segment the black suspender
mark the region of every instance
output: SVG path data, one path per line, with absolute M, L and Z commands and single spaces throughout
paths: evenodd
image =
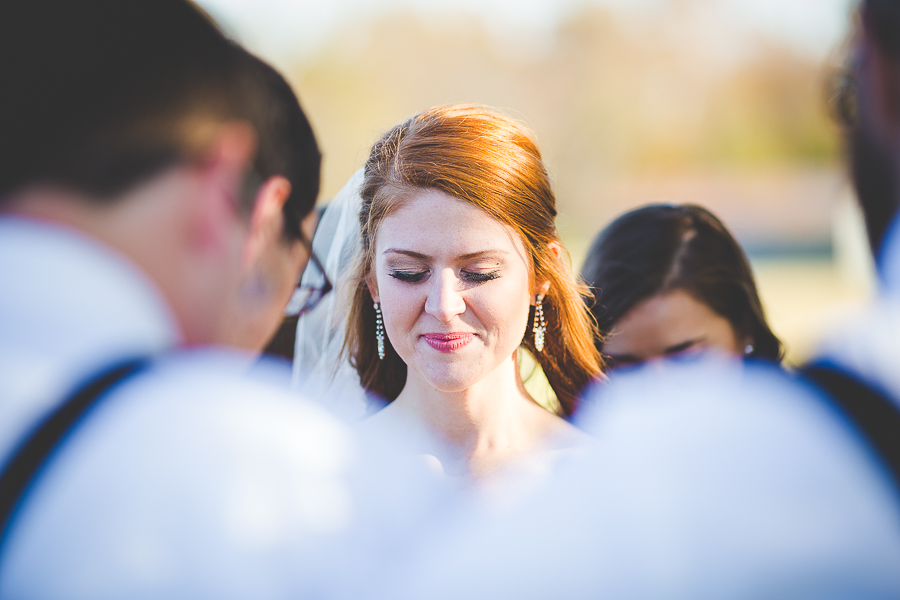
M 841 412 L 849 418 L 880 458 L 893 480 L 896 489 L 900 493 L 900 405 L 889 396 L 856 377 L 839 368 L 827 363 L 811 363 L 800 369 L 800 374 L 815 385 L 827 395 Z
M 146 367 L 150 362 L 148 358 L 136 358 L 119 363 L 102 371 L 77 388 L 27 436 L 20 442 L 0 474 L 0 549 L 4 543 L 15 515 L 42 468 L 51 460 L 54 453 L 59 450 L 66 438 L 109 391 L 115 386 Z

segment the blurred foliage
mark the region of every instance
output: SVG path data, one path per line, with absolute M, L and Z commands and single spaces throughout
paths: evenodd
M 297 61 L 288 73 L 311 117 L 324 150 L 323 200 L 329 199 L 364 162 L 370 146 L 384 131 L 422 109 L 447 102 L 476 102 L 495 106 L 527 123 L 535 132 L 555 183 L 560 213 L 558 228 L 578 268 L 592 236 L 610 219 L 633 206 L 660 199 L 704 204 L 717 213 L 745 244 L 817 244 L 830 239 L 833 208 L 848 193 L 839 169 L 839 137 L 824 108 L 825 66 L 774 41 L 727 29 L 721 22 L 703 15 L 703 0 L 680 0 L 668 3 L 668 9 L 639 21 L 608 9 L 585 6 L 550 33 L 499 37 L 463 17 L 450 15 L 445 18 L 405 13 L 346 26 L 314 55 Z M 764 299 L 795 359 L 802 359 L 834 304 L 850 297 L 829 266 L 823 274 L 795 264 L 784 277 L 763 277 Z M 803 288 L 815 289 L 823 310 L 813 311 Z
M 347 26 L 312 57 L 296 64 L 289 73 L 312 117 L 325 151 L 324 197 L 334 194 L 354 169 L 362 165 L 371 143 L 386 129 L 419 110 L 441 103 L 468 101 L 497 106 L 528 123 L 535 130 L 556 182 L 561 203 L 575 206 L 592 198 L 605 180 L 644 173 L 715 169 L 762 169 L 770 167 L 832 165 L 838 154 L 838 138 L 823 106 L 821 66 L 769 40 L 728 40 L 728 33 L 690 21 L 690 14 L 676 14 L 642 23 L 625 22 L 607 10 L 590 6 L 571 16 L 547 39 L 499 39 L 461 17 L 429 22 L 411 12 Z
M 701 156 L 710 161 L 736 165 L 783 164 L 787 163 L 828 164 L 833 162 L 838 152 L 837 136 L 823 104 L 824 85 L 819 66 L 802 61 L 783 48 L 766 47 L 752 63 L 743 66 L 728 77 L 716 91 L 706 139 Z

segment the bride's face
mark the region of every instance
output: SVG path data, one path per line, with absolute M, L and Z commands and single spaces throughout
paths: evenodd
M 408 379 L 415 376 L 441 391 L 460 391 L 470 387 L 496 371 L 506 360 L 510 362 L 526 331 L 531 299 L 530 267 L 522 241 L 514 231 L 479 208 L 436 190 L 422 190 L 411 195 L 401 206 L 383 220 L 376 234 L 374 270 L 370 286 L 374 299 L 380 303 L 387 335 L 393 347 L 408 366 Z

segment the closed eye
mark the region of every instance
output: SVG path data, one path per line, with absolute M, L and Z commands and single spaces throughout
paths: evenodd
M 639 365 L 643 362 L 641 358 L 631 355 L 604 355 L 607 366 L 607 370 L 611 370 L 617 368 L 633 366 Z
M 388 274 L 392 277 L 406 283 L 417 283 L 423 281 L 429 272 L 427 271 L 417 271 L 393 270 Z
M 700 339 L 695 339 L 693 340 L 689 340 L 667 348 L 664 353 L 667 356 L 671 356 L 683 353 L 689 350 L 695 349 L 704 340 Z
M 465 271 L 464 269 L 461 273 L 462 278 L 468 282 L 479 283 L 490 281 L 500 277 L 499 272 L 500 271 L 484 272 Z

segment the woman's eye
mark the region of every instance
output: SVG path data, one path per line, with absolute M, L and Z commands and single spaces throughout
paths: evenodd
M 470 282 L 479 283 L 494 280 L 500 276 L 498 271 L 486 272 L 462 271 L 461 274 L 463 279 Z
M 416 283 L 422 281 L 427 275 L 429 271 L 417 271 L 395 270 L 389 273 L 390 276 L 403 282 L 412 283 Z
M 667 356 L 675 357 L 693 354 L 703 351 L 704 347 L 703 340 L 690 340 L 666 349 L 665 354 Z

